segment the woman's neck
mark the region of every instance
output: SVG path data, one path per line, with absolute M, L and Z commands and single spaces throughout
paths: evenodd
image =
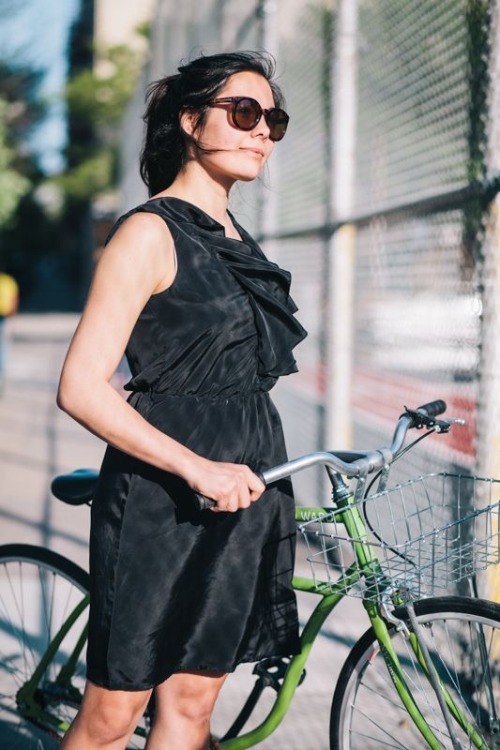
M 189 165 L 181 171 L 173 183 L 166 190 L 159 193 L 154 197 L 174 197 L 185 200 L 197 206 L 221 224 L 226 225 L 228 220 L 227 211 L 230 186 L 224 186 L 202 171 L 189 169 Z

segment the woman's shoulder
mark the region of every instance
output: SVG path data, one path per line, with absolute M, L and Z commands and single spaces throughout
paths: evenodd
M 163 213 L 153 201 L 147 201 L 136 206 L 123 213 L 115 222 L 109 232 L 106 241 L 106 245 L 118 232 L 122 233 L 125 231 L 129 234 L 137 232 L 143 233 L 145 231 L 155 239 L 162 235 L 169 234 L 168 223 Z
M 103 268 L 110 270 L 111 275 L 119 273 L 121 269 L 134 268 L 138 277 L 146 277 L 152 285 L 153 293 L 169 286 L 175 276 L 175 250 L 172 236 L 166 224 L 158 217 L 146 212 L 137 211 L 133 209 L 122 216 L 115 224 L 109 236 L 101 257 L 100 262 L 105 260 Z

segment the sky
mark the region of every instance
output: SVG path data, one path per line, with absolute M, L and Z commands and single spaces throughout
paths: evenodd
M 33 134 L 28 147 L 37 155 L 41 167 L 48 174 L 56 173 L 62 169 L 64 164 L 61 152 L 66 140 L 66 130 L 63 105 L 60 97 L 63 89 L 67 71 L 66 53 L 71 23 L 77 13 L 81 0 L 0 0 L 0 57 L 32 65 L 44 71 L 40 94 L 49 101 L 48 115 Z

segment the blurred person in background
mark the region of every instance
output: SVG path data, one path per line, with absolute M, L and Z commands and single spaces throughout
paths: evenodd
M 297 370 L 292 350 L 306 334 L 294 315 L 296 308 L 289 294 L 290 274 L 267 260 L 257 244 L 228 210 L 229 191 L 237 182 L 257 179 L 277 142 L 285 135 L 288 119 L 269 55 L 241 52 L 200 57 L 149 87 L 141 173 L 152 198 L 119 219 L 97 266 L 89 298 L 63 367 L 58 398 L 59 406 L 108 443 L 93 504 L 90 546 L 91 597 L 86 689 L 80 712 L 62 743 L 63 750 L 124 749 L 154 690 L 155 716 L 147 745 L 148 750 L 206 750 L 217 746 L 210 734 L 210 716 L 224 679 L 240 663 L 296 653 L 299 646 L 296 601 L 291 585 L 295 539 L 294 502 L 289 480 L 266 489 L 256 472 L 287 460 L 280 419 L 268 393 L 279 377 Z M 132 375 L 127 403 L 118 395 L 109 382 L 125 350 Z M 194 493 L 214 499 L 214 508 L 200 511 Z
M 19 304 L 19 290 L 18 285 L 14 278 L 10 275 L 0 271 L 0 396 L 4 393 L 7 359 L 7 349 L 8 345 L 7 338 L 7 320 L 17 312 Z

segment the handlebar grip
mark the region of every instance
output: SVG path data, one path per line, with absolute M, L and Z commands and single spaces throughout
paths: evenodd
M 447 408 L 447 405 L 445 401 L 441 399 L 438 399 L 418 407 L 417 407 L 416 411 L 420 413 L 424 413 L 427 417 L 432 417 L 436 416 L 445 412 Z
M 194 494 L 196 503 L 200 511 L 207 510 L 214 507 L 217 503 L 212 499 L 206 496 L 196 492 Z M 263 473 L 257 470 L 254 470 L 255 475 L 262 481 L 265 486 L 267 484 L 264 477 Z
M 215 506 L 216 506 L 216 502 L 213 500 L 201 494 L 194 492 L 195 499 L 197 506 L 200 511 L 207 510 Z

